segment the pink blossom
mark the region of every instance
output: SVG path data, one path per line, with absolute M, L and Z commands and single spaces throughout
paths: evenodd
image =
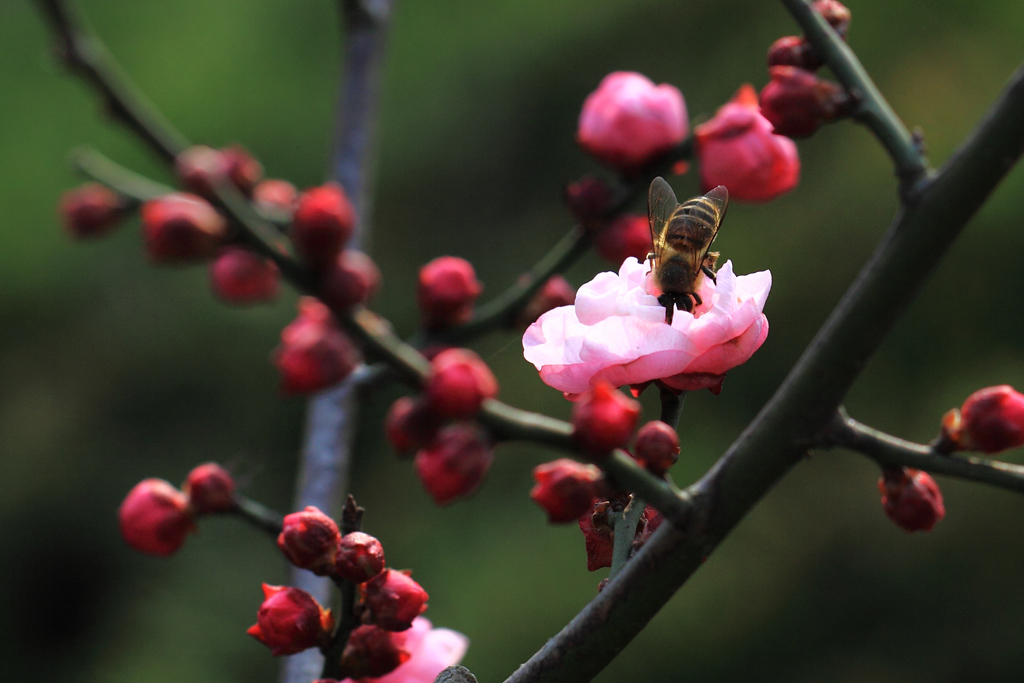
M 696 307 L 693 313 L 676 310 L 672 326 L 665 323 L 665 308 L 657 301 L 658 290 L 651 280 L 648 265 L 628 257 L 617 273 L 602 272 L 578 291 L 575 305 L 560 307 L 546 313 L 527 329 L 523 339 L 525 358 L 536 366 L 543 381 L 571 398 L 603 380 L 616 386 L 641 384 L 658 379 L 679 391 L 719 387 L 725 372 L 749 359 L 765 340 L 769 325 L 762 311 L 772 284 L 769 270 L 736 277 L 729 261 L 717 272 L 717 284 L 701 276 L 697 290 L 704 303 Z
M 596 90 L 586 98 L 579 118 L 577 140 L 582 147 L 597 158 L 613 166 L 630 171 L 642 166 L 683 140 L 690 129 L 683 96 L 677 88 L 668 84 L 657 85 L 641 74 L 633 72 L 612 72 L 603 79 Z
M 462 634 L 449 629 L 433 628 L 431 622 L 423 617 L 416 617 L 410 629 L 397 635 L 405 639 L 402 648 L 410 653 L 410 659 L 393 671 L 379 678 L 369 679 L 381 683 L 432 683 L 437 675 L 443 670 L 460 662 L 468 648 L 469 640 Z M 346 679 L 341 683 L 356 683 L 351 679 Z

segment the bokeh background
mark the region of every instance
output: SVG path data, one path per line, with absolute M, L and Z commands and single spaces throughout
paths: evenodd
M 267 539 L 234 519 L 210 519 L 177 556 L 163 561 L 130 552 L 118 538 L 114 513 L 125 492 L 144 476 L 180 481 L 192 465 L 211 459 L 232 464 L 252 497 L 288 510 L 303 422 L 304 401 L 280 398 L 268 355 L 294 311 L 294 295 L 257 309 L 228 309 L 210 299 L 204 268 L 152 269 L 141 254 L 136 220 L 99 243 L 72 244 L 57 226 L 53 210 L 61 192 L 79 182 L 67 165 L 68 150 L 84 143 L 166 183 L 170 175 L 130 135 L 104 119 L 90 90 L 55 66 L 41 19 L 29 0 L 0 1 L 0 679 L 128 683 L 274 682 L 279 668 L 266 649 L 244 634 L 261 599 L 260 582 L 282 583 L 286 567 Z M 743 82 L 766 83 L 765 50 L 775 38 L 797 31 L 779 3 L 744 1 L 403 0 L 396 10 L 384 91 L 372 253 L 387 278 L 374 306 L 407 335 L 416 327 L 413 283 L 420 264 L 443 253 L 471 258 L 493 296 L 561 237 L 571 222 L 559 199 L 563 182 L 598 169 L 573 143 L 580 102 L 608 71 L 630 69 L 682 88 L 693 121 L 707 119 Z M 776 488 L 598 681 L 1017 681 L 1024 672 L 1024 545 L 1021 541 L 1024 498 L 1002 491 L 940 478 L 949 516 L 930 534 L 907 535 L 889 523 L 878 504 L 877 467 L 855 453 L 817 452 Z M 581 535 L 574 526 L 550 527 L 528 499 L 531 468 L 556 454 L 506 445 L 476 497 L 440 510 L 423 494 L 410 465 L 391 454 L 376 426 L 398 388 L 380 391 L 367 408 L 352 486 L 393 566 L 410 567 L 431 595 L 428 617 L 473 639 L 465 662 L 484 681 L 501 681 L 590 600 L 605 572 L 587 573 Z M 192 140 L 216 145 L 240 141 L 261 158 L 269 174 L 306 186 L 321 182 L 327 169 L 340 44 L 330 0 L 179 0 L 167 3 L 85 0 L 83 8 L 128 72 Z M 771 268 L 775 284 L 767 306 L 772 335 L 751 362 L 731 373 L 721 395 L 690 395 L 682 421 L 683 455 L 673 477 L 686 484 L 704 472 L 765 402 L 869 254 L 897 206 L 890 162 L 864 129 L 844 122 L 800 143 L 804 177 L 797 191 L 766 206 L 734 205 L 716 246 L 743 272 Z M 935 436 L 940 415 L 976 388 L 1005 382 L 1024 388 L 1024 172 L 1010 174 L 951 252 L 848 397 L 852 416 L 905 438 L 925 441 Z M 950 155 L 1024 56 L 1024 3 L 853 0 L 851 43 L 905 122 L 922 128 L 936 166 Z M 500 376 L 502 399 L 564 418 L 570 407 L 522 358 L 519 336 L 492 335 L 476 346 Z M 576 286 L 609 265 L 590 255 L 567 274 Z M 672 181 L 681 197 L 697 189 L 694 173 Z

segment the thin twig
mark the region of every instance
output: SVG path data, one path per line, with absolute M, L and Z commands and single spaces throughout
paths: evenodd
M 283 527 L 283 516 L 277 512 L 252 499 L 236 494 L 236 507 L 230 511 L 266 532 L 276 539 Z
M 828 440 L 825 445 L 858 451 L 871 458 L 883 467 L 908 467 L 990 485 L 1024 494 L 1024 466 L 976 457 L 956 455 L 939 451 L 931 446 L 906 441 L 874 429 L 856 421 L 841 410 L 825 435 Z

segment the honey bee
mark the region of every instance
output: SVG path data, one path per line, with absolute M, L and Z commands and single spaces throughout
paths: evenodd
M 715 281 L 715 266 L 719 253 L 708 251 L 717 234 L 728 207 L 728 192 L 726 187 L 720 185 L 704 195 L 695 197 L 679 204 L 672 189 L 662 177 L 656 177 L 649 187 L 649 221 L 654 250 L 646 258 L 652 263 L 654 280 L 663 293 L 657 299 L 666 309 L 665 322 L 672 325 L 675 307 L 685 311 L 692 311 L 695 305 L 700 305 L 702 301 L 696 290 L 699 277 L 705 275 Z

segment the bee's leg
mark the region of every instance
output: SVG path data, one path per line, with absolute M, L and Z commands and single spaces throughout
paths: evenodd
M 667 324 L 671 325 L 674 318 L 674 308 L 678 306 L 680 309 L 689 311 L 691 307 L 689 298 L 684 295 L 683 296 L 673 293 L 663 293 L 658 298 L 659 303 L 664 306 L 666 311 L 665 320 Z
M 692 298 L 696 305 L 702 305 L 703 302 L 701 297 L 695 292 L 688 294 L 688 297 L 692 297 Z
M 706 265 L 702 265 L 700 270 L 716 284 L 717 283 L 716 273 L 710 268 Z

